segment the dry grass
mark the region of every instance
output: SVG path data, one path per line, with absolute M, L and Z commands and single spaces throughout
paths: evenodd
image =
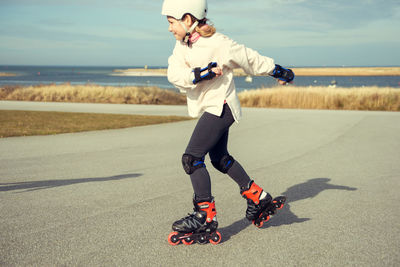
M 400 90 L 392 88 L 366 87 L 367 88 L 340 88 L 318 87 L 296 87 L 288 86 L 286 87 L 278 87 L 267 89 L 263 89 L 241 92 L 239 96 L 242 106 L 249 107 L 289 108 L 308 109 L 353 110 L 368 110 L 391 111 L 400 111 Z
M 154 104 L 173 105 L 186 104 L 186 97 L 179 93 L 168 90 L 163 90 L 157 87 L 117 87 L 93 85 L 77 85 L 64 84 L 60 85 L 46 85 L 23 87 L 12 86 L 0 88 L 0 100 L 7 100 L 32 101 L 55 102 L 74 102 L 97 103 L 114 103 L 137 104 Z
M 124 115 L 114 114 L 71 113 L 61 112 L 16 111 L 12 111 L 0 110 L 0 137 L 24 136 L 37 135 L 43 135 L 78 132 L 87 131 L 124 128 L 179 121 L 191 119 L 189 117 L 169 116 Z
M 239 97 L 243 106 L 250 107 L 287 108 L 312 109 L 368 110 L 400 111 L 400 90 L 393 88 L 367 87 L 351 88 L 309 87 L 300 87 L 290 86 L 284 87 L 281 86 L 272 88 L 252 90 L 239 93 Z M 0 88 L 0 100 L 41 101 L 72 102 L 103 103 L 151 104 L 178 105 L 186 104 L 186 96 L 169 90 L 164 90 L 154 87 L 108 87 L 93 85 L 80 85 L 72 86 L 68 84 L 63 85 L 52 85 L 29 87 L 8 87 Z

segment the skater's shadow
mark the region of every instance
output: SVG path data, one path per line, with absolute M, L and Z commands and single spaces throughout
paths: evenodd
M 27 192 L 64 186 L 83 183 L 96 182 L 102 182 L 134 178 L 141 176 L 143 174 L 132 173 L 134 174 L 128 174 L 118 175 L 106 177 L 99 177 L 89 178 L 75 179 L 53 180 L 35 181 L 12 183 L 0 183 L 0 192 L 25 190 L 21 192 Z
M 331 179 L 327 178 L 315 178 L 307 181 L 307 182 L 296 185 L 289 188 L 281 194 L 287 197 L 287 201 L 283 209 L 278 212 L 277 215 L 273 216 L 270 221 L 264 224 L 263 228 L 267 228 L 273 226 L 287 225 L 291 224 L 304 222 L 310 220 L 310 218 L 300 218 L 290 210 L 290 203 L 297 201 L 306 199 L 313 198 L 323 191 L 332 189 L 337 190 L 341 190 L 354 191 L 358 189 L 352 187 L 329 184 Z M 233 236 L 237 234 L 252 224 L 247 219 L 243 218 L 244 219 L 239 220 L 228 226 L 218 229 L 221 234 L 223 238 L 222 242 L 229 240 Z

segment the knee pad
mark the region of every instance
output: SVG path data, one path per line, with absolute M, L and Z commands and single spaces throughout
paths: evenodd
M 204 157 L 201 158 L 193 156 L 189 154 L 183 154 L 182 159 L 182 164 L 184 169 L 186 173 L 190 175 L 190 174 L 194 173 L 197 169 L 205 167 L 204 161 Z
M 224 155 L 219 162 L 212 161 L 213 166 L 218 170 L 223 173 L 226 174 L 231 167 L 235 161 L 233 157 L 229 155 Z

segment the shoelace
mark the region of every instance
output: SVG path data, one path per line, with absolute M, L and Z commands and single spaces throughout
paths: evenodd
M 195 216 L 195 212 L 191 213 L 188 213 L 188 215 L 184 217 L 180 218 L 183 220 L 185 220 L 191 218 Z

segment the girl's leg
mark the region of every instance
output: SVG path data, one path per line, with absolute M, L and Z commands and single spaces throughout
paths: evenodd
M 273 199 L 270 194 L 266 192 L 253 181 L 249 177 L 241 165 L 230 156 L 227 150 L 228 134 L 228 130 L 213 148 L 209 152 L 213 165 L 219 170 L 224 173 L 226 173 L 239 185 L 241 194 L 247 201 L 246 218 L 253 222 L 256 226 L 261 227 L 264 221 L 268 221 L 271 215 L 275 214 L 276 210 L 282 208 L 286 200 L 283 196 Z
M 228 130 L 234 121 L 233 117 L 227 105 L 225 105 L 223 114 L 219 117 L 206 112 L 200 118 L 194 130 L 188 145 L 183 156 L 182 161 L 185 170 L 190 176 L 196 198 L 199 200 L 208 200 L 212 198 L 211 189 L 211 183 L 209 173 L 205 167 L 204 160 L 205 155 L 218 143 L 221 138 Z
M 241 189 L 247 187 L 251 180 L 250 178 L 238 161 L 234 160 L 232 156 L 229 155 L 227 148 L 229 130 L 227 130 L 222 136 L 216 145 L 211 149 L 209 153 L 211 161 L 215 168 L 216 168 L 224 173 L 227 173 L 238 185 Z

